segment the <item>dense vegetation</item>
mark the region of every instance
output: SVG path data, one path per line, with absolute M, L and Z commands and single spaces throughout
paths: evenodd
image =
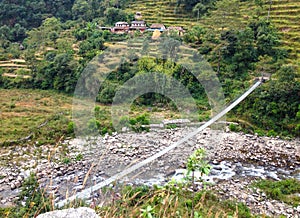
M 288 61 L 289 53 L 282 44 L 281 36 L 269 18 L 261 16 L 266 8 L 263 1 L 230 1 L 226 0 L 218 1 L 190 1 L 179 0 L 173 2 L 182 14 L 191 12 L 200 19 L 199 23 L 192 23 L 183 37 L 173 36 L 179 43 L 173 45 L 178 47 L 182 43 L 186 43 L 194 48 L 207 59 L 217 73 L 222 84 L 226 98 L 230 102 L 252 83 L 253 78 L 265 73 L 272 74 L 272 81 L 264 85 L 234 111 L 234 115 L 231 119 L 251 124 L 246 126 L 248 131 L 276 135 L 299 135 L 299 93 L 300 89 L 298 67 Z M 7 1 L 1 1 L 0 26 L 0 75 L 0 87 L 5 88 L 19 88 L 52 89 L 68 93 L 73 92 L 79 76 L 89 61 L 116 41 L 128 39 L 129 35 L 115 35 L 106 30 L 99 30 L 98 25 L 109 26 L 120 20 L 133 21 L 133 13 L 126 9 L 132 7 L 135 3 L 124 0 L 109 1 L 105 0 L 80 0 L 63 2 L 36 0 L 19 2 Z M 155 63 L 155 70 L 161 73 L 171 75 L 183 83 L 189 90 L 202 110 L 209 107 L 204 90 L 188 71 L 184 70 L 178 65 L 150 58 L 145 58 L 138 60 L 133 59 L 133 63 L 126 62 L 118 68 L 99 91 L 97 100 L 102 103 L 111 103 L 115 92 L 124 82 L 138 74 L 146 72 Z M 137 100 L 138 104 L 170 103 L 162 96 L 151 93 Z M 242 16 L 247 16 L 247 20 L 242 22 L 239 4 L 248 4 L 256 8 L 252 12 Z M 144 34 L 144 38 L 151 38 L 150 34 Z M 21 63 L 14 59 L 25 61 Z M 162 35 L 161 38 L 170 36 Z
M 290 204 L 294 206 L 298 206 L 300 202 L 300 196 L 299 198 L 300 188 L 300 183 L 298 180 L 294 179 L 288 179 L 286 180 L 278 181 L 262 180 L 254 183 L 253 185 L 256 187 L 260 188 L 269 198 L 282 201 L 288 204 Z

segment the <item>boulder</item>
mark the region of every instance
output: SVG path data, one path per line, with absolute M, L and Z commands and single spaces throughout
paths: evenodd
M 75 208 L 77 209 L 72 208 L 61 210 L 51 211 L 53 212 L 48 212 L 44 214 L 40 214 L 37 218 L 60 218 L 64 217 L 73 218 L 100 218 L 93 209 L 85 207 L 81 207 L 79 208 Z

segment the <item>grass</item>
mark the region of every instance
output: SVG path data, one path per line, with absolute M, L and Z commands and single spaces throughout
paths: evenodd
M 220 200 L 213 192 L 204 190 L 193 193 L 187 186 L 181 185 L 170 184 L 162 187 L 156 186 L 152 188 L 145 186 L 121 186 L 119 191 L 105 188 L 100 192 L 105 195 L 107 200 L 106 203 L 99 206 L 94 205 L 94 208 L 99 216 L 104 218 L 125 217 L 163 217 L 167 218 L 182 217 L 191 217 L 194 210 L 194 217 L 241 217 L 245 218 L 258 217 L 252 215 L 248 207 L 241 203 L 229 200 Z M 6 208 L 0 208 L 0 217 L 34 217 L 38 215 L 55 209 L 52 197 L 46 194 L 44 189 L 39 188 L 36 176 L 32 174 L 27 178 L 22 186 L 20 194 L 20 198 L 16 203 L 16 207 Z M 77 200 L 64 207 L 65 208 L 85 206 L 89 206 L 85 201 Z M 25 206 L 21 205 L 21 201 L 26 201 Z M 102 200 L 104 199 L 95 199 L 94 201 Z M 194 204 L 191 202 L 194 197 Z
M 112 218 L 115 217 L 163 217 L 167 218 L 180 217 L 191 217 L 192 213 L 192 207 L 194 208 L 195 213 L 194 217 L 253 217 L 250 212 L 249 208 L 242 204 L 231 201 L 222 201 L 211 192 L 205 191 L 200 191 L 195 194 L 195 207 L 192 206 L 192 201 L 193 192 L 182 187 L 178 187 L 174 185 L 167 185 L 169 186 L 151 188 L 144 186 L 136 187 L 126 186 L 122 189 L 120 197 L 104 207 L 97 207 L 96 212 L 102 217 Z
M 0 132 L 0 145 L 8 144 L 31 135 L 30 139 L 32 143 L 38 143 L 42 144 L 47 143 L 51 143 L 58 139 L 63 135 L 66 134 L 67 126 L 68 122 L 70 121 L 72 100 L 71 96 L 57 93 L 53 91 L 33 90 L 9 89 L 10 90 L 0 89 L 0 115 L 1 119 Z
M 255 187 L 257 187 L 266 193 L 267 197 L 273 199 L 281 201 L 296 207 L 300 204 L 300 181 L 299 181 L 295 179 L 285 179 L 287 180 L 276 181 L 266 180 L 262 180 L 257 182 L 252 185 Z
M 7 146 L 15 144 L 24 144 L 22 143 L 39 145 L 46 144 L 55 144 L 63 136 L 71 136 L 75 125 L 71 120 L 72 108 L 72 96 L 53 91 L 45 90 L 0 89 L 0 146 Z M 156 106 L 150 108 L 147 106 L 142 106 L 132 105 L 129 114 L 130 118 L 137 118 L 149 110 L 150 120 L 152 122 L 159 123 L 164 119 L 173 119 L 180 118 L 179 112 L 170 107 L 168 108 Z M 97 105 L 95 108 L 95 116 L 99 124 L 99 131 L 103 134 L 114 131 L 111 122 L 111 114 L 109 105 Z M 26 140 L 20 140 L 26 138 Z

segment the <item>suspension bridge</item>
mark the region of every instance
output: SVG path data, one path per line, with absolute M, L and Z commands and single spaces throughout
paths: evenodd
M 257 88 L 261 85 L 264 80 L 265 79 L 261 78 L 237 99 L 231 104 L 219 113 L 204 124 L 197 129 L 186 136 L 180 140 L 174 143 L 150 157 L 126 169 L 119 173 L 118 173 L 111 177 L 95 185 L 85 189 L 78 193 L 61 201 L 56 203 L 55 206 L 62 207 L 67 204 L 77 199 L 87 199 L 91 197 L 92 193 L 116 181 L 137 170 L 164 155 L 175 148 L 187 141 L 214 123 L 221 118 L 235 107 L 254 91 Z

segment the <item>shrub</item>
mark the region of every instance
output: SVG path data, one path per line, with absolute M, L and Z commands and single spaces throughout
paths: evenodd
M 94 119 L 90 119 L 87 124 L 89 132 L 90 133 L 98 132 L 100 126 L 100 122 L 98 120 Z
M 175 124 L 167 124 L 166 127 L 166 129 L 173 129 L 177 128 L 177 125 Z
M 270 130 L 269 132 L 268 130 L 267 136 L 271 137 L 272 136 L 276 136 L 277 134 L 274 130 Z
M 231 123 L 229 126 L 230 131 L 236 132 L 237 130 L 237 126 L 236 125 Z
M 70 134 L 74 133 L 75 126 L 74 122 L 69 122 L 67 128 L 67 133 Z
M 150 123 L 149 115 L 147 114 L 144 114 L 140 115 L 135 118 L 130 118 L 129 120 L 129 124 L 132 130 L 136 132 L 149 131 L 149 127 L 145 127 L 145 125 L 149 125 Z
M 77 155 L 76 155 L 75 159 L 77 160 L 75 161 L 79 161 L 83 159 L 83 155 L 81 153 Z
M 298 206 L 300 202 L 300 197 L 296 195 L 298 193 L 299 195 L 300 191 L 300 182 L 295 179 L 285 179 L 287 180 L 278 181 L 262 180 L 258 182 L 254 183 L 254 186 L 259 188 L 264 191 L 269 198 L 279 200 L 292 205 L 294 206 Z
M 49 206 L 51 205 L 48 196 L 45 195 L 45 191 L 40 188 L 36 176 L 32 173 L 24 182 L 21 188 L 21 192 L 19 196 L 19 199 L 17 203 L 18 207 L 16 211 L 15 217 L 35 217 L 39 214 L 44 213 L 50 211 L 51 207 Z M 25 206 L 21 206 L 23 201 L 25 201 Z
M 69 164 L 71 162 L 70 158 L 64 157 L 66 158 L 63 158 L 62 162 L 65 164 Z

